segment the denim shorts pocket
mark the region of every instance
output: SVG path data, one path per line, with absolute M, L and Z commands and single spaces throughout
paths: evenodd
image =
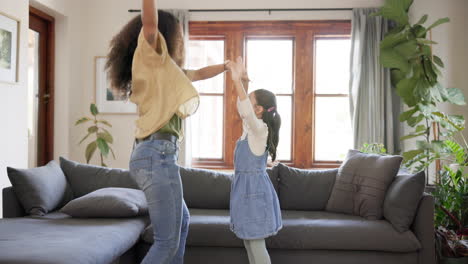
M 242 222 L 246 223 L 264 221 L 266 218 L 266 194 L 263 192 L 260 193 L 246 194 L 243 200 L 243 206 L 242 210 L 243 212 L 244 218 Z

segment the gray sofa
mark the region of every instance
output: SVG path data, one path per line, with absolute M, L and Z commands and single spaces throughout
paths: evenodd
M 273 264 L 287 263 L 348 264 L 376 263 L 383 264 L 435 264 L 433 219 L 434 201 L 432 196 L 425 194 L 419 203 L 416 216 L 410 231 L 398 233 L 387 220 L 369 221 L 361 217 L 327 212 L 324 210 L 333 186 L 337 170 L 312 171 L 291 175 L 276 167 L 267 171 L 278 193 L 283 213 L 283 229 L 275 236 L 266 240 Z M 0 220 L 0 263 L 138 263 L 146 253 L 152 242 L 152 230 L 146 217 L 119 219 L 74 219 L 55 211 L 41 218 L 25 217 L 24 211 L 15 195 L 14 191 L 11 187 L 3 190 L 3 214 L 5 219 Z M 185 264 L 249 263 L 242 244 L 229 229 L 229 195 L 232 174 L 203 170 L 182 168 L 181 173 L 184 189 L 184 196 L 191 213 L 190 228 L 185 257 Z M 107 187 L 135 187 L 131 180 L 126 183 L 98 180 L 99 185 L 87 189 L 90 190 Z M 85 183 L 91 178 L 84 178 Z

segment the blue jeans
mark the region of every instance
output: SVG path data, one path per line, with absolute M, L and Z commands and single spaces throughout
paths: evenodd
M 178 165 L 176 164 L 178 153 L 178 145 L 166 140 L 148 140 L 137 143 L 131 155 L 130 164 L 130 173 L 145 194 L 147 200 L 150 218 L 153 226 L 154 243 L 141 263 L 148 264 L 182 264 L 184 258 L 186 238 L 188 233 L 189 213 L 183 198 L 182 184 Z

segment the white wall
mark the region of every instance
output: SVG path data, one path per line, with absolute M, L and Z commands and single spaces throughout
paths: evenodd
M 19 56 L 18 60 L 19 64 L 19 82 L 16 84 L 10 84 L 0 83 L 0 122 L 1 126 L 0 133 L 0 189 L 10 185 L 6 172 L 6 166 L 17 167 L 26 167 L 28 160 L 27 112 L 27 31 L 29 22 L 28 11 L 28 0 L 11 0 L 2 2 L 0 9 L 1 12 L 20 20 L 20 31 Z M 0 196 L 0 209 L 2 200 Z M 1 210 L 0 211 L 0 218 L 2 215 Z

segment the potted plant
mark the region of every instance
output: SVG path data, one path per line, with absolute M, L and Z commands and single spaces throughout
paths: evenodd
M 440 181 L 433 193 L 436 205 L 435 210 L 436 244 L 437 253 L 440 263 L 454 264 L 457 263 L 468 263 L 468 229 L 468 208 L 467 204 L 468 194 L 468 179 L 463 176 L 460 170 L 453 171 L 447 166 L 445 166 L 440 178 Z
M 90 112 L 93 118 L 87 117 L 82 117 L 76 121 L 75 126 L 77 126 L 91 121 L 91 126 L 87 130 L 88 133 L 84 137 L 79 143 L 80 144 L 93 135 L 95 136 L 94 140 L 90 141 L 87 146 L 85 152 L 85 157 L 88 164 L 97 150 L 99 151 L 100 163 L 101 166 L 107 167 L 103 160 L 108 157 L 110 152 L 115 160 L 115 155 L 113 150 L 110 145 L 114 142 L 113 138 L 111 134 L 104 126 L 111 127 L 113 126 L 107 121 L 102 119 L 98 119 L 99 112 L 97 106 L 94 104 L 90 104 Z
M 464 116 L 446 114 L 438 108 L 441 103 L 448 103 L 458 105 L 465 105 L 465 100 L 461 90 L 454 88 L 445 88 L 439 81 L 441 74 L 440 69 L 444 67 L 443 60 L 432 53 L 432 45 L 438 44 L 427 38 L 428 32 L 439 25 L 449 22 L 449 18 L 443 18 L 436 21 L 427 27 L 423 25 L 428 21 L 428 15 L 424 15 L 417 23 L 411 25 L 408 13 L 414 0 L 386 0 L 384 5 L 375 15 L 381 16 L 393 22 L 394 26 L 386 35 L 380 45 L 380 61 L 383 66 L 390 69 L 392 85 L 404 103 L 406 111 L 400 115 L 400 120 L 413 130 L 401 140 L 416 140 L 416 148 L 403 153 L 405 166 L 413 171 L 425 170 L 428 176 L 428 169 L 434 162 L 443 160 L 449 157 L 456 158 L 457 162 L 462 161 L 462 150 L 454 148 L 453 140 L 454 136 L 464 130 L 465 126 Z M 442 263 L 468 263 L 465 258 L 456 258 L 466 256 L 468 242 L 462 240 L 466 232 L 467 223 L 465 198 L 468 194 L 467 181 L 461 169 L 448 166 L 444 166 L 436 181 L 436 187 L 434 194 L 436 199 L 435 218 L 437 251 Z M 433 133 L 435 127 L 436 133 Z

